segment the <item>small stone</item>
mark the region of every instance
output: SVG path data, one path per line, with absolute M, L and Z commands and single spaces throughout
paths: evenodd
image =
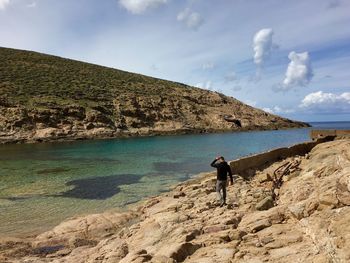
M 256 209 L 260 211 L 265 210 L 267 210 L 273 207 L 274 205 L 274 204 L 273 200 L 271 196 L 269 196 L 265 198 L 258 203 L 256 205 Z
M 270 236 L 262 238 L 261 237 L 260 241 L 262 245 L 265 245 L 274 241 L 274 238 Z
M 258 183 L 263 183 L 265 182 L 272 181 L 272 178 L 270 174 L 268 173 L 263 173 L 259 174 L 258 176 L 256 176 L 258 181 L 260 182 Z
M 201 233 L 201 231 L 197 229 L 195 230 L 190 233 L 188 233 L 185 237 L 185 241 L 187 242 L 191 241 L 196 238 L 196 236 L 200 235 Z
M 261 230 L 271 226 L 271 222 L 267 219 L 262 219 L 252 224 L 251 227 L 252 232 L 257 232 Z
M 205 233 L 213 233 L 221 231 L 226 229 L 227 227 L 223 225 L 215 225 L 213 226 L 208 226 L 203 229 Z
M 229 232 L 229 236 L 231 241 L 236 240 L 242 240 L 242 236 L 243 237 L 248 234 L 244 231 L 236 229 L 237 230 L 233 230 Z
M 193 185 L 192 188 L 192 190 L 196 190 L 202 187 L 200 186 L 202 185 Z
M 257 247 L 262 247 L 263 245 L 259 242 L 258 242 L 254 245 Z
M 300 219 L 304 217 L 305 202 L 304 204 L 304 202 L 300 202 L 289 206 L 288 209 L 293 216 L 299 220 Z
M 169 257 L 173 259 L 177 262 L 183 262 L 186 258 L 187 257 L 193 254 L 196 250 L 200 248 L 202 246 L 199 244 L 186 243 L 188 242 L 180 244 L 176 244 L 174 245 L 169 247 Z
M 239 225 L 240 219 L 240 218 L 233 217 L 235 218 L 231 218 L 225 221 L 224 224 L 227 225 L 233 225 L 233 227 L 237 227 L 238 223 Z
M 175 193 L 173 197 L 174 198 L 178 198 L 186 196 L 187 195 L 183 192 L 177 192 L 179 193 Z
M 174 259 L 164 256 L 156 256 L 152 258 L 152 263 L 175 263 L 176 261 Z

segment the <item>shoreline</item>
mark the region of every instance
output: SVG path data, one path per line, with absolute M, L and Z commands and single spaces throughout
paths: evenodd
M 236 129 L 188 129 L 165 131 L 153 131 L 145 133 L 136 132 L 136 133 L 128 132 L 130 133 L 117 133 L 113 132 L 108 135 L 101 134 L 87 135 L 79 135 L 44 137 L 40 137 L 36 138 L 34 131 L 24 137 L 14 137 L 0 136 L 0 145 L 15 144 L 26 144 L 47 143 L 51 143 L 72 142 L 77 141 L 100 140 L 109 140 L 118 139 L 139 138 L 147 137 L 164 136 L 176 136 L 185 135 L 208 134 L 222 134 L 226 133 L 247 132 L 263 131 L 284 130 L 311 128 L 312 126 L 308 123 L 304 123 L 300 122 L 299 126 L 291 127 L 251 127 Z
M 19 217 L 16 217 L 16 214 L 12 213 L 12 211 L 17 211 L 16 207 L 20 207 L 14 202 L 11 203 L 6 211 L 8 211 L 8 216 L 5 217 L 7 222 L 4 222 L 2 229 L 3 230 L 1 236 L 4 237 L 16 237 L 18 238 L 35 236 L 35 234 L 39 234 L 52 228 L 56 225 L 73 216 L 84 216 L 88 214 L 95 213 L 101 213 L 104 211 L 112 209 L 114 210 L 123 207 L 118 205 L 123 203 L 118 201 L 113 203 L 108 201 L 109 199 L 105 200 L 111 204 L 102 209 L 97 210 L 95 209 L 90 209 L 87 205 L 87 208 L 82 210 L 78 209 L 80 211 L 75 211 L 74 204 L 66 208 L 70 210 L 55 209 L 51 209 L 50 211 L 63 211 L 65 215 L 69 215 L 66 217 L 62 217 L 61 214 L 54 215 L 44 220 L 40 220 L 40 215 L 45 213 L 44 209 L 40 209 L 40 206 L 38 210 L 43 212 L 36 212 L 37 215 L 35 221 L 31 219 L 31 213 L 29 209 L 28 212 L 22 215 L 19 212 Z M 207 141 L 207 138 L 220 138 L 224 136 L 225 140 L 230 140 L 230 141 L 238 136 L 239 139 L 242 134 L 249 141 L 251 137 L 264 138 L 267 136 L 274 138 L 275 134 L 279 137 L 283 138 L 277 143 L 267 144 L 266 146 L 260 147 L 254 150 L 249 150 L 250 146 L 245 147 L 241 150 L 247 149 L 244 154 L 247 156 L 257 152 L 261 153 L 261 152 L 278 147 L 291 145 L 298 142 L 306 140 L 308 129 L 297 129 L 299 130 L 283 131 L 264 131 L 260 132 L 260 131 L 245 132 L 231 133 L 224 135 L 197 135 L 177 136 L 170 136 L 166 141 L 170 140 L 174 140 L 176 143 L 179 138 L 180 142 L 183 140 L 180 138 L 185 138 L 184 142 L 191 142 L 197 138 L 202 142 Z M 39 150 L 39 153 L 44 148 L 46 152 L 46 146 L 54 152 L 56 148 L 61 146 L 66 147 L 66 146 L 70 147 L 71 143 L 57 144 L 51 143 L 51 147 L 49 143 L 47 144 L 25 145 L 14 145 L 7 147 L 3 147 L 3 152 L 6 156 L 6 148 L 12 151 L 21 153 L 21 149 L 25 149 L 25 151 L 31 155 L 32 149 Z M 186 179 L 184 176 L 180 176 L 179 180 L 175 179 L 169 179 L 172 182 L 168 183 L 164 189 L 169 192 L 172 187 L 178 183 L 184 180 L 188 180 L 189 178 L 198 176 L 198 173 L 201 172 L 207 173 L 211 171 L 211 167 L 205 162 L 196 168 L 197 171 L 184 171 L 183 174 L 191 173 Z M 228 160 L 238 158 L 242 158 L 243 154 L 238 154 L 237 150 L 233 152 L 228 149 L 226 154 L 226 151 L 225 156 L 229 157 Z M 86 142 L 78 142 L 72 147 L 78 149 L 86 145 L 90 145 L 94 146 L 95 142 L 98 146 L 99 142 L 93 141 L 88 141 Z M 289 142 L 285 142 L 282 135 L 287 134 L 295 134 L 303 133 L 303 137 L 297 136 Z M 155 141 L 152 139 L 140 139 L 132 139 L 134 143 L 138 144 L 144 142 L 148 142 Z M 23 219 L 26 223 L 27 221 L 29 226 L 33 226 L 29 228 L 17 223 Z M 14 196 L 16 198 L 17 194 L 10 195 L 12 194 L 9 190 L 8 194 L 3 193 L 4 196 Z M 28 206 L 32 207 L 32 200 L 26 200 Z M 50 166 L 55 167 L 59 167 L 61 163 L 57 163 Z M 148 196 L 156 194 L 154 190 L 146 195 Z M 102 143 L 108 145 L 111 143 L 113 144 L 113 140 Z M 37 202 L 44 205 L 46 201 L 38 196 L 38 197 L 44 201 Z M 16 231 L 14 236 L 10 231 L 12 229 Z M 123 142 L 129 144 L 128 139 L 124 139 Z M 141 196 L 136 202 L 144 200 Z M 52 207 L 50 199 L 47 206 Z M 154 138 L 156 142 L 163 138 L 159 137 L 159 139 Z M 15 219 L 12 222 L 6 218 L 11 218 Z M 159 187 L 153 186 L 152 189 L 159 189 Z M 37 170 L 33 169 L 33 173 L 36 174 Z M 71 210 L 73 212 L 66 213 L 64 212 Z M 229 148 L 225 143 L 224 147 Z M 57 201 L 64 203 L 64 200 L 60 201 L 61 200 Z M 201 156 L 207 155 L 205 152 Z M 205 157 L 199 157 L 202 158 L 201 163 Z M 186 144 L 180 147 L 186 147 Z M 147 181 L 151 181 L 152 179 L 147 179 Z M 77 204 L 80 202 L 73 201 Z M 36 180 L 40 180 L 39 176 Z M 50 194 L 47 190 L 46 194 Z M 14 214 L 14 217 L 9 215 Z M 167 181 L 169 180 L 165 178 L 163 178 Z M 140 196 L 143 195 L 141 191 Z M 69 167 L 63 167 L 69 169 Z M 80 165 L 81 165 L 77 163 L 78 164 L 74 166 Z M 32 225 L 31 222 L 35 223 Z M 25 235 L 22 234 L 24 231 Z M 16 180 L 19 182 L 21 180 Z M 164 191 L 159 191 L 160 193 Z M 54 217 L 59 218 L 55 219 Z M 51 152 L 49 155 L 51 156 Z M 91 164 L 94 166 L 95 164 Z M 42 157 L 46 158 L 45 156 Z
M 206 176 L 210 175 L 214 176 L 216 172 L 212 171 L 208 171 L 192 175 L 190 178 L 184 181 L 180 182 L 174 184 L 169 186 L 166 191 L 163 192 L 156 195 L 152 195 L 139 200 L 128 204 L 123 207 L 119 207 L 111 208 L 99 213 L 85 213 L 79 214 L 69 217 L 50 227 L 43 227 L 43 230 L 39 231 L 33 231 L 32 233 L 24 234 L 19 233 L 11 235 L 2 235 L 0 232 L 0 242 L 6 240 L 32 240 L 37 236 L 51 230 L 56 226 L 67 221 L 72 219 L 85 217 L 91 215 L 107 213 L 122 213 L 134 211 L 145 204 L 151 199 L 169 194 L 177 187 L 184 184 L 190 184 L 194 182 L 202 180 Z
M 29 240 L 16 240 L 0 243 L 0 258 L 6 262 L 22 262 L 26 260 L 43 263 L 50 262 L 169 262 L 173 263 L 180 262 L 196 263 L 201 262 L 245 262 L 252 260 L 275 262 L 289 262 L 297 257 L 305 262 L 327 260 L 330 254 L 341 260 L 350 257 L 348 250 L 349 241 L 344 237 L 350 233 L 344 228 L 350 213 L 350 193 L 341 185 L 349 179 L 350 160 L 345 159 L 349 153 L 350 140 L 306 142 L 311 148 L 309 152 L 295 155 L 296 145 L 283 149 L 292 155 L 267 163 L 263 160 L 282 148 L 278 148 L 263 153 L 234 160 L 229 163 L 237 167 L 261 158 L 263 165 L 248 168 L 248 173 L 236 178 L 234 186 L 228 188 L 228 207 L 220 208 L 215 203 L 215 172 L 201 173 L 192 178 L 171 187 L 168 192 L 147 198 L 129 206 L 126 212 L 107 212 L 68 219 L 52 229 Z M 274 182 L 271 176 L 282 167 L 289 167 L 281 188 L 273 189 Z M 330 251 L 321 245 L 324 240 L 331 240 L 329 235 L 338 237 L 346 243 L 338 243 L 334 251 Z M 337 226 L 327 226 L 332 233 L 325 233 L 323 225 L 331 222 Z M 270 201 L 272 188 L 278 199 Z M 338 158 L 344 160 L 341 167 L 336 167 Z M 310 176 L 311 171 L 316 176 L 317 180 Z M 314 234 L 316 239 L 311 239 Z
M 305 154 L 318 144 L 327 140 L 325 138 L 317 141 L 308 141 L 295 144 L 285 147 L 278 147 L 262 152 L 241 157 L 240 158 L 228 161 L 228 162 L 235 173 L 243 178 L 250 179 L 252 173 L 257 169 L 270 165 L 280 159 L 275 157 L 278 156 L 286 158 L 297 155 L 298 151 L 301 155 Z M 167 190 L 164 192 L 154 196 L 149 196 L 135 202 L 128 204 L 124 207 L 119 207 L 111 208 L 96 214 L 111 213 L 123 213 L 137 210 L 150 200 L 157 197 L 166 196 L 172 193 L 178 186 L 189 185 L 197 183 L 209 176 L 215 179 L 215 170 L 194 174 L 188 179 L 169 186 Z M 39 231 L 34 231 L 30 234 L 22 234 L 20 233 L 12 235 L 0 235 L 0 240 L 30 240 L 41 234 L 46 232 L 58 225 L 72 219 L 84 217 L 97 213 L 85 213 L 79 214 L 67 218 L 52 227 L 43 227 L 43 230 Z

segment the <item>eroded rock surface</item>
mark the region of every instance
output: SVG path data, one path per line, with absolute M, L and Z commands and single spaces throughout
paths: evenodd
M 137 74 L 43 54 L 0 47 L 0 143 L 33 142 L 121 137 L 126 136 L 138 136 L 160 134 L 172 134 L 261 129 L 278 129 L 309 126 L 304 123 L 292 121 L 249 106 L 231 97 L 226 96 L 220 93 L 200 89 L 179 83 L 158 79 Z
M 22 241 L 2 242 L 0 249 L 0 262 L 105 262 L 147 262 L 160 263 L 189 262 L 193 263 L 222 262 L 350 262 L 350 140 L 339 140 L 320 144 L 305 156 L 292 157 L 274 164 L 261 171 L 256 171 L 256 176 L 249 181 L 237 177 L 234 185 L 228 188 L 229 202 L 227 207 L 219 207 L 216 202 L 215 183 L 215 174 L 210 173 L 190 181 L 179 184 L 171 192 L 149 199 L 135 208 L 133 212 L 121 213 L 107 213 L 68 220 L 52 230 L 42 234 L 32 240 Z M 277 195 L 272 201 L 273 171 L 285 163 L 291 161 L 299 164 L 298 169 L 294 169 L 285 177 Z

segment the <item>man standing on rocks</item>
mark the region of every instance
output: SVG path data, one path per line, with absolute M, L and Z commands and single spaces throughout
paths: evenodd
M 220 207 L 226 205 L 226 195 L 227 177 L 227 173 L 230 177 L 231 186 L 233 184 L 233 180 L 231 168 L 225 160 L 223 156 L 220 156 L 215 159 L 211 164 L 211 166 L 216 168 L 217 170 L 217 175 L 216 190 L 218 197 L 219 200 L 220 198 Z M 221 195 L 221 191 L 222 189 L 222 193 Z

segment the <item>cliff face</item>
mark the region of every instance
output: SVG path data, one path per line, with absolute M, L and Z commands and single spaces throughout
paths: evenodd
M 237 100 L 219 93 L 204 90 L 177 83 L 90 64 L 32 52 L 0 48 L 0 110 L 0 142 L 18 142 L 111 137 L 177 133 L 264 129 L 277 129 L 308 126 L 304 123 L 296 122 L 267 113 L 244 104 Z
M 344 262 L 350 262 L 350 157 L 350 140 L 338 140 L 317 145 L 308 155 L 291 157 L 255 171 L 252 180 L 236 179 L 234 185 L 228 187 L 228 206 L 220 207 L 216 204 L 215 181 L 215 174 L 211 173 L 194 180 L 180 184 L 172 191 L 161 196 L 154 197 L 135 207 L 134 211 L 123 213 L 108 212 L 70 219 L 51 230 L 30 240 L 18 240 L 0 242 L 0 262 L 97 262 L 105 263 L 114 262 L 126 263 L 131 262 L 173 263 L 180 262 L 196 263 L 229 262 Z M 274 173 L 281 182 L 274 180 Z

